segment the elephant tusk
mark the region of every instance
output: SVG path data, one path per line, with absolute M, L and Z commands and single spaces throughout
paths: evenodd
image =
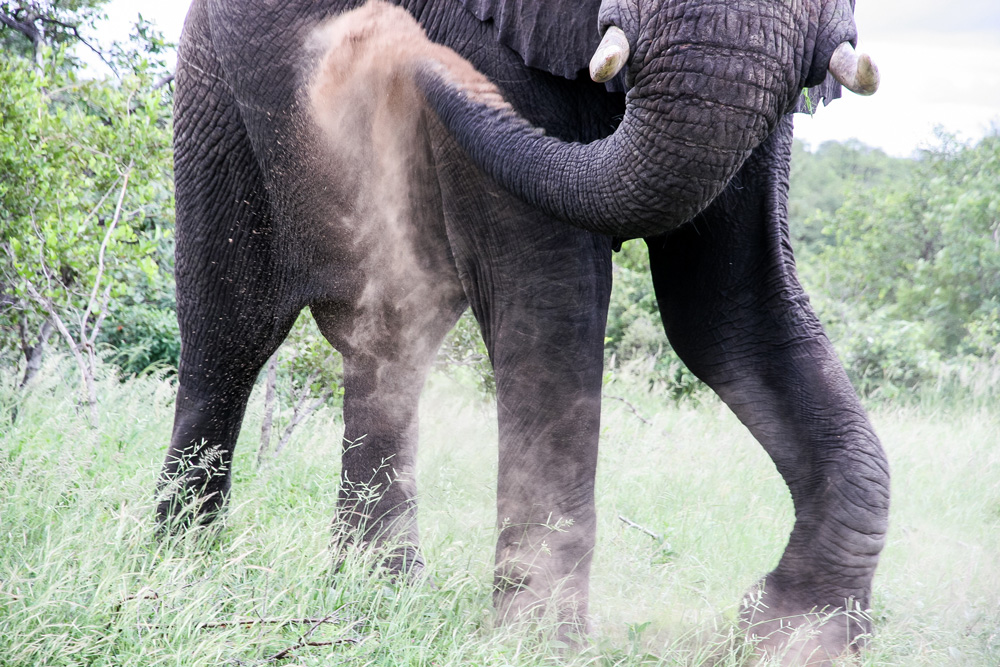
M 630 50 L 628 41 L 623 31 L 616 26 L 610 26 L 605 33 L 590 62 L 590 75 L 593 81 L 602 83 L 610 80 L 621 70 L 629 58 Z
M 845 42 L 840 44 L 834 52 L 829 65 L 829 71 L 837 81 L 853 92 L 860 95 L 870 95 L 877 91 L 880 81 L 879 70 L 867 53 L 857 53 L 850 43 Z

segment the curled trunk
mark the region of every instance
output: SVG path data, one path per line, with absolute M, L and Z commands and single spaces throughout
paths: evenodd
M 639 49 L 630 67 L 635 74 L 622 124 L 610 137 L 588 144 L 569 143 L 550 137 L 530 124 L 480 82 L 470 86 L 467 74 L 458 75 L 448 66 L 430 58 L 417 65 L 416 78 L 431 106 L 477 164 L 505 188 L 552 215 L 590 231 L 619 236 L 644 236 L 668 231 L 691 219 L 718 195 L 752 151 L 769 134 L 798 91 L 793 17 L 786 3 L 745 3 L 740 6 L 708 5 L 696 12 L 688 5 L 676 17 L 663 17 L 657 29 L 657 43 L 667 45 L 663 50 Z

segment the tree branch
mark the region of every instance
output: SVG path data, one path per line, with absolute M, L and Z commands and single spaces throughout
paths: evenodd
M 646 534 L 658 542 L 663 542 L 663 536 L 660 535 L 638 524 L 619 514 L 618 518 L 628 526 L 636 529 Z
M 275 456 L 279 455 L 289 440 L 295 428 L 299 425 L 328 400 L 332 397 L 334 391 L 330 390 L 325 392 L 313 402 L 303 409 L 308 398 L 309 386 L 312 382 L 308 380 L 301 396 L 294 409 L 292 420 L 286 428 L 274 452 Z
M 97 397 L 92 368 L 83 357 L 80 346 L 59 314 L 55 305 L 50 298 L 40 293 L 30 280 L 25 283 L 31 297 L 45 308 L 51 320 L 66 341 L 77 364 L 85 387 L 87 403 L 90 409 L 91 426 L 96 430 L 99 424 L 99 414 L 97 410 Z
M 83 312 L 80 319 L 81 331 L 81 344 L 88 344 L 91 337 L 86 337 L 86 323 L 95 305 L 105 266 L 105 256 L 108 243 L 115 228 L 120 220 L 122 208 L 127 189 L 133 163 L 131 160 L 123 175 L 123 180 L 113 218 L 106 231 L 99 251 L 98 268 L 91 294 L 86 307 Z M 105 308 L 108 299 L 105 299 Z
M 152 90 L 157 90 L 163 87 L 168 85 L 173 82 L 175 78 L 175 74 L 170 74 L 165 76 L 158 81 L 152 86 Z
M 266 457 L 270 444 L 273 424 L 275 400 L 275 393 L 277 378 L 278 353 L 276 349 L 267 363 L 265 386 L 264 414 L 262 419 L 261 438 L 258 454 L 258 466 L 262 465 Z
M 20 33 L 29 39 L 36 50 L 42 41 L 42 33 L 33 23 L 29 23 L 17 21 L 14 17 L 4 13 L 0 13 L 0 23 Z
M 113 63 L 106 58 L 102 51 L 97 48 L 90 43 L 81 35 L 77 26 L 60 21 L 51 17 L 39 16 L 38 20 L 52 25 L 56 25 L 72 32 L 75 38 L 94 53 L 109 67 L 116 77 L 120 79 L 121 75 Z
M 296 644 L 281 651 L 267 658 L 267 661 L 275 661 L 283 659 L 291 652 L 299 648 L 306 646 L 323 646 L 332 645 L 340 643 L 357 643 L 353 640 L 339 640 L 327 642 L 309 642 L 308 639 L 320 625 L 335 617 L 331 616 L 326 619 L 323 619 L 314 624 L 300 639 Z M 357 624 L 356 621 L 352 626 Z
M 651 426 L 653 422 L 647 419 L 640 414 L 633 404 L 632 405 L 629 401 L 622 397 L 607 394 L 602 392 L 602 396 L 605 398 L 616 400 L 621 402 L 639 419 L 644 423 Z
M 22 339 L 22 349 L 25 356 L 26 366 L 23 378 L 19 386 L 24 389 L 41 368 L 44 355 L 45 348 L 54 329 L 51 318 L 46 318 L 43 322 L 38 333 L 37 342 L 33 346 L 27 337 L 27 328 L 23 317 L 18 320 Z
M 312 633 L 320 624 L 338 622 L 342 620 L 336 614 L 321 618 L 264 619 L 237 619 L 225 621 L 218 621 L 202 622 L 195 625 L 195 630 L 224 629 L 234 627 L 251 627 L 259 625 L 275 625 L 283 627 L 293 625 L 311 625 L 312 627 L 306 636 Z M 169 626 L 159 624 L 139 623 L 138 628 L 144 630 L 162 629 Z

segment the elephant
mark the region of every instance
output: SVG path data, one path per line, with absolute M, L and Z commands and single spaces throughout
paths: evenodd
M 180 41 L 175 98 L 176 284 L 182 347 L 173 431 L 159 482 L 158 523 L 164 530 L 213 521 L 228 503 L 234 447 L 255 378 L 306 306 L 344 362 L 343 453 L 334 530 L 343 539 L 384 547 L 386 567 L 404 577 L 423 569 L 416 509 L 417 408 L 422 388 L 442 339 L 469 307 L 478 322 L 495 374 L 499 438 L 494 603 L 502 620 L 553 611 L 565 638 L 585 632 L 596 515 L 594 494 L 612 251 L 622 240 L 644 238 L 666 337 L 683 362 L 727 404 L 767 451 L 791 492 L 796 518 L 784 554 L 743 603 L 741 619 L 764 653 L 793 648 L 795 664 L 822 664 L 859 646 L 870 629 L 871 586 L 887 527 L 890 476 L 885 452 L 795 274 L 786 209 L 793 111 L 836 97 L 842 84 L 864 94 L 878 85 L 870 59 L 854 52 L 853 0 L 397 0 L 392 4 L 339 0 L 272 2 L 193 0 Z M 790 639 L 789 630 L 810 625 L 828 618 L 805 640 Z

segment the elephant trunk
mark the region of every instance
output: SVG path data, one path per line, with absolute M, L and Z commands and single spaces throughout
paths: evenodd
M 415 74 L 431 106 L 475 162 L 502 186 L 550 214 L 576 226 L 604 234 L 633 237 L 657 234 L 676 228 L 705 208 L 722 190 L 754 148 L 763 141 L 798 94 L 802 42 L 789 3 L 750 2 L 700 4 L 700 8 L 685 4 L 676 16 L 662 15 L 652 28 L 656 40 L 640 40 L 629 67 L 634 79 L 626 98 L 626 113 L 618 129 L 609 137 L 589 144 L 569 143 L 547 136 L 522 118 L 490 88 L 464 85 L 449 68 L 435 61 L 424 61 Z

